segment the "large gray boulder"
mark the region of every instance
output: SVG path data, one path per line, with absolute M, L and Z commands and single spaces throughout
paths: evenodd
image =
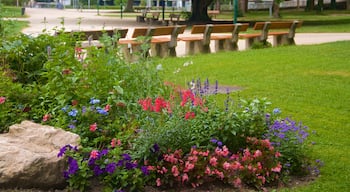
M 16 124 L 10 127 L 8 133 L 0 134 L 0 188 L 36 188 L 41 189 L 64 188 L 66 184 L 62 174 L 65 167 L 64 158 L 58 158 L 57 155 L 61 147 L 67 144 L 78 145 L 79 137 L 78 135 L 56 128 L 49 126 L 45 126 L 28 121 L 24 121 L 20 124 Z

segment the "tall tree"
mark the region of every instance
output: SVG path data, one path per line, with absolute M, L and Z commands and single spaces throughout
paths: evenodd
M 127 0 L 127 3 L 125 9 L 122 11 L 127 12 L 134 12 L 133 6 L 134 0 Z
M 208 6 L 209 6 L 215 1 L 213 0 L 191 0 L 192 4 L 192 14 L 189 20 L 192 22 L 206 22 L 211 21 L 211 19 L 208 15 L 207 10 L 208 12 Z

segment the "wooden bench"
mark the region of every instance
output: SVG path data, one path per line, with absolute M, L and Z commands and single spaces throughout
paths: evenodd
M 211 17 L 212 19 L 212 17 L 216 18 L 216 16 L 220 14 L 220 11 L 218 10 L 208 10 L 207 12 L 209 17 Z
M 101 44 L 99 40 L 105 33 L 108 36 L 112 37 L 117 34 L 118 34 L 117 38 L 125 38 L 127 34 L 128 30 L 129 29 L 110 29 L 106 30 L 93 30 L 71 31 L 63 32 L 63 33 L 71 35 L 77 42 L 81 48 L 86 48 L 92 46 L 98 47 L 99 48 L 103 46 Z M 59 31 L 56 35 L 60 33 Z
M 146 16 L 147 23 L 149 24 L 153 24 L 159 21 L 160 12 L 148 12 L 152 15 L 150 16 Z
M 178 24 L 180 20 L 181 14 L 176 14 L 172 13 L 169 15 L 169 19 L 165 19 L 163 20 L 163 24 L 167 26 L 170 25 L 176 25 Z
M 167 26 L 165 27 L 151 27 L 135 28 L 133 33 L 130 39 L 120 39 L 119 42 L 120 45 L 124 45 L 124 53 L 126 58 L 131 61 L 135 59 L 135 53 L 140 53 L 144 52 L 144 55 L 140 56 L 149 56 L 147 55 L 162 57 L 172 56 L 176 56 L 176 48 L 178 39 L 178 35 L 183 33 L 186 27 L 187 26 Z M 148 44 L 148 47 L 141 47 Z M 141 50 L 145 48 L 147 50 Z
M 141 11 L 141 15 L 136 16 L 136 21 L 139 22 L 145 22 L 145 18 L 147 17 L 148 10 L 146 9 L 142 9 Z
M 251 48 L 254 43 L 262 43 L 266 45 L 268 43 L 267 40 L 268 36 L 273 36 L 273 41 L 272 45 L 274 46 L 285 45 L 294 45 L 295 43 L 294 39 L 295 35 L 296 28 L 301 27 L 302 23 L 301 21 L 288 21 L 284 22 L 256 22 L 253 28 L 255 30 L 260 30 L 260 33 L 246 34 L 240 34 L 239 37 L 245 39 L 246 39 L 246 49 Z M 285 30 L 288 29 L 288 31 L 282 31 L 280 30 Z M 271 30 L 275 30 L 276 31 L 271 31 Z
M 227 50 L 237 50 L 238 48 L 237 41 L 238 43 L 238 36 L 239 32 L 247 30 L 249 24 L 220 24 L 216 25 L 209 24 L 205 25 L 193 25 L 190 36 L 183 36 L 178 38 L 186 43 L 186 54 L 192 55 L 199 53 L 209 53 L 211 52 L 210 48 L 210 44 L 211 40 L 215 40 L 215 47 L 216 51 Z

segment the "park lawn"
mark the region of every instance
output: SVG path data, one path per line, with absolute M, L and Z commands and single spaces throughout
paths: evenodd
M 310 32 L 314 33 L 321 32 L 350 32 L 350 11 L 344 10 L 326 10 L 320 13 L 313 11 L 307 12 L 303 10 L 289 10 L 283 9 L 279 12 L 281 13 L 281 18 L 274 18 L 269 16 L 268 10 L 256 11 L 250 11 L 237 19 L 238 22 L 245 22 L 268 21 L 283 21 L 298 20 L 303 21 L 303 26 L 297 29 L 297 32 Z M 217 20 L 232 20 L 233 16 L 233 12 L 223 12 L 217 16 Z
M 321 159 L 326 164 L 321 170 L 321 175 L 316 181 L 305 186 L 288 189 L 284 191 L 350 191 L 350 156 L 348 152 L 350 148 L 350 141 L 348 137 L 350 133 L 350 65 L 349 55 L 350 41 L 345 41 L 318 45 L 304 45 L 235 52 L 226 52 L 188 57 L 163 59 L 156 61 L 163 65 L 164 70 L 162 74 L 166 80 L 185 86 L 188 81 L 199 78 L 204 80 L 208 78 L 212 85 L 217 79 L 220 85 L 240 86 L 242 90 L 230 94 L 235 98 L 261 98 L 265 97 L 272 102 L 272 108 L 279 107 L 284 115 L 301 122 L 310 128 L 310 140 L 314 142 L 312 156 L 316 159 Z M 194 63 L 186 67 L 182 65 L 187 62 Z M 222 95 L 218 98 L 223 102 L 226 96 Z M 312 130 L 317 132 L 311 135 Z

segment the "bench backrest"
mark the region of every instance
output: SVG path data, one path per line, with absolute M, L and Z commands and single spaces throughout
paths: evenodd
M 148 27 L 143 27 L 141 28 L 135 28 L 131 37 L 134 38 L 136 38 L 140 36 L 147 36 L 149 29 Z
M 239 29 L 236 30 L 241 31 L 245 31 L 247 30 L 249 25 L 247 24 L 219 24 L 217 25 L 213 25 L 213 28 L 211 33 L 230 33 L 234 31 L 236 27 L 237 26 L 239 25 L 240 26 Z
M 160 15 L 160 12 L 152 12 L 152 18 L 158 20 Z
M 152 34 L 148 34 L 151 36 L 158 36 L 167 35 L 171 35 L 174 29 L 174 26 L 168 26 L 164 27 L 157 27 L 153 28 L 153 30 Z
M 267 39 L 269 29 L 288 29 L 289 31 L 289 37 L 292 38 L 295 36 L 295 29 L 301 27 L 302 23 L 301 21 L 287 21 L 285 22 L 256 22 L 253 28 L 255 30 L 262 30 L 262 33 L 261 38 L 263 39 Z
M 203 34 L 206 28 L 206 25 L 193 25 L 191 30 L 191 34 Z
M 181 16 L 180 14 L 175 14 L 173 13 L 169 15 L 170 21 L 179 21 Z

